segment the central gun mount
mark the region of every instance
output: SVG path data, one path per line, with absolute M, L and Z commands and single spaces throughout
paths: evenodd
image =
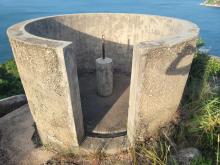
M 102 35 L 102 58 L 105 59 L 105 37 L 106 36 Z

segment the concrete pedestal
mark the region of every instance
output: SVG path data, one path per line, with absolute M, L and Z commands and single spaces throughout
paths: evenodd
M 97 91 L 98 95 L 103 96 L 108 96 L 112 94 L 113 88 L 113 74 L 112 63 L 112 59 L 108 58 L 102 59 L 104 58 L 100 58 L 96 59 L 96 73 L 97 87 Z

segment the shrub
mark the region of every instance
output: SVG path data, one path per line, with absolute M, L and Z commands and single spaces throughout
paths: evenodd
M 191 165 L 212 165 L 212 161 L 207 159 L 203 157 L 200 157 L 194 160 L 192 160 Z
M 14 60 L 10 60 L 5 63 L 0 65 L 0 99 L 14 95 L 24 93 L 23 87 L 18 73 L 16 65 Z

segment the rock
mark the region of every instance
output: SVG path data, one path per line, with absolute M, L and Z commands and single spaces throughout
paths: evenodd
M 53 153 L 48 151 L 42 146 L 36 145 L 36 141 L 32 137 L 34 136 L 36 129 L 34 125 L 33 124 L 34 122 L 31 113 L 27 104 L 23 106 L 6 115 L 0 118 L 0 165 L 41 165 L 51 158 L 55 154 Z
M 19 94 L 21 95 L 17 95 L 13 96 L 0 100 L 0 117 L 4 116 L 5 115 L 18 108 L 27 103 L 27 99 L 25 95 L 23 94 Z
M 200 155 L 201 157 L 201 154 L 199 150 L 195 148 L 191 147 L 189 148 L 181 149 L 176 156 L 177 161 L 182 165 L 190 165 L 191 161 L 199 157 Z
M 0 163 L 1 165 L 6 164 L 7 164 L 9 159 L 8 155 L 6 151 L 0 148 Z

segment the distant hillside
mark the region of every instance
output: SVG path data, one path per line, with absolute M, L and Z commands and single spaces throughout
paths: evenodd
M 215 5 L 220 6 L 220 0 L 206 0 L 205 3 L 205 4 L 210 5 Z

